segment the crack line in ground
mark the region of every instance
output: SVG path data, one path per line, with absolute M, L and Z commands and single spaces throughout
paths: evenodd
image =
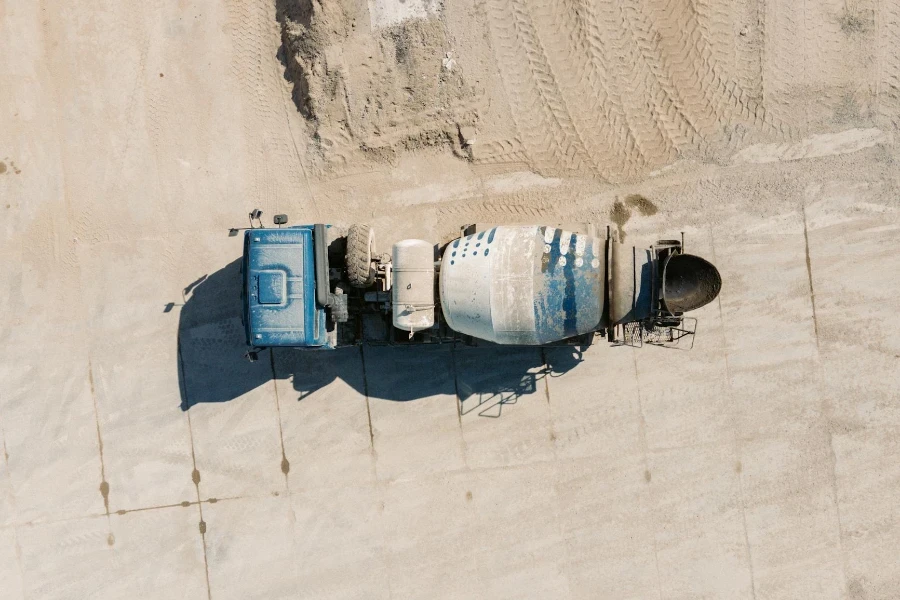
M 639 437 L 642 449 L 643 459 L 645 470 L 645 477 L 649 486 L 652 486 L 650 477 L 648 444 L 646 434 L 646 423 L 642 407 L 641 393 L 639 379 L 639 374 L 636 350 L 631 348 L 633 362 L 638 413 L 639 419 Z M 654 515 L 653 548 L 657 579 L 657 585 L 658 597 L 662 600 L 663 596 L 662 591 L 662 584 L 658 553 L 658 545 L 656 537 L 656 533 L 658 526 Z M 652 492 L 648 491 L 651 503 L 653 503 Z
M 189 435 L 192 465 L 192 472 L 191 477 L 194 484 L 196 493 L 198 510 L 200 519 L 199 528 L 201 534 L 207 593 L 208 600 L 212 599 L 210 582 L 206 540 L 206 523 L 203 517 L 202 504 L 199 486 L 201 477 L 196 465 L 196 459 L 190 410 L 185 411 L 187 420 Z M 178 363 L 181 374 L 180 380 L 182 388 L 180 391 L 184 400 L 184 406 L 191 407 L 187 393 L 183 356 L 179 340 L 177 350 Z

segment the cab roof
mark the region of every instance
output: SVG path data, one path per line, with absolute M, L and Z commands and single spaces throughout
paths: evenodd
M 286 228 L 251 229 L 245 232 L 243 274 L 244 319 L 248 345 L 259 348 L 276 346 L 299 347 L 317 347 L 326 344 L 325 310 L 317 307 L 315 301 L 315 286 L 313 236 L 312 225 Z

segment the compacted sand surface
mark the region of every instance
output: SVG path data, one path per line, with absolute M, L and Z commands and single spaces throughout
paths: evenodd
M 0 1 L 0 553 L 0 596 L 4 598 L 277 598 L 894 599 L 900 597 L 900 386 L 898 141 L 900 114 L 900 6 L 896 2 L 500 0 L 304 0 Z M 439 241 L 469 222 L 610 224 L 638 245 L 685 233 L 688 249 L 716 263 L 725 282 L 719 300 L 702 309 L 693 350 L 595 346 L 581 353 L 560 349 L 364 348 L 327 353 L 267 352 L 253 365 L 242 358 L 238 267 L 241 239 L 227 235 L 255 207 L 302 223 L 373 223 L 381 251 L 405 236 Z

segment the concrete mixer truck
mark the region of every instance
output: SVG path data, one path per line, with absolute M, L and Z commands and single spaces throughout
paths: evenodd
M 599 233 L 593 225 L 566 228 L 540 225 L 468 225 L 441 244 L 411 238 L 394 243 L 390 253 L 377 254 L 373 228 L 356 224 L 345 230 L 322 224 L 283 227 L 288 217 L 275 216 L 276 227 L 262 227 L 259 211 L 253 211 L 250 228 L 245 230 L 241 273 L 244 327 L 251 361 L 261 349 L 272 347 L 327 349 L 364 343 L 409 344 L 461 342 L 472 345 L 492 344 L 521 346 L 590 345 L 599 335 L 616 344 L 692 345 L 697 321 L 683 315 L 714 300 L 722 286 L 718 270 L 705 259 L 684 252 L 684 240 L 662 240 L 646 249 L 620 243 L 614 229 Z

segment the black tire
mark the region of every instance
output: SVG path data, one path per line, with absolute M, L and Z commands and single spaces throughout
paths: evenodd
M 375 268 L 372 260 L 374 253 L 374 232 L 369 225 L 356 224 L 349 227 L 345 255 L 345 262 L 348 280 L 353 287 L 364 288 L 372 286 L 375 281 Z

